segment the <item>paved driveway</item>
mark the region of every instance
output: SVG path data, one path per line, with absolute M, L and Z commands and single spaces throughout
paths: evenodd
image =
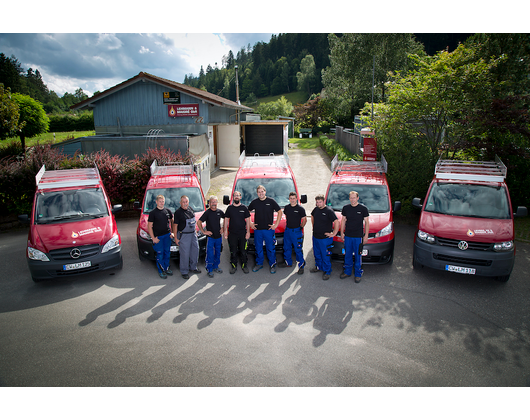
M 339 279 L 341 264 L 334 261 L 332 278 L 325 283 L 319 274 L 298 276 L 295 270 L 281 269 L 274 276 L 267 272 L 228 275 L 228 253 L 226 243 L 221 266 L 226 272 L 210 280 L 204 273 L 184 281 L 178 274 L 163 281 L 157 275 L 154 263 L 138 261 L 135 239 L 136 219 L 120 219 L 118 225 L 123 241 L 124 269 L 35 284 L 31 280 L 24 256 L 26 233 L 13 232 L 0 234 L 0 381 L 6 386 L 489 386 L 526 386 L 530 377 L 529 307 L 530 245 L 519 243 L 515 269 L 509 282 L 502 284 L 488 279 L 429 270 L 412 271 L 411 260 L 414 226 L 400 225 L 396 226 L 396 251 L 393 266 L 366 266 L 362 283 Z M 301 192 L 309 195 L 308 211 L 314 207 L 314 195 L 324 192 L 330 175 L 328 158 L 319 150 L 290 150 L 291 161 Z M 309 266 L 314 262 L 309 241 L 304 246 Z

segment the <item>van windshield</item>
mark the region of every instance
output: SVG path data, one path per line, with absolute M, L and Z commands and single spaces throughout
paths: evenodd
M 257 192 L 257 187 L 262 184 L 266 189 L 266 196 L 275 200 L 278 204 L 282 208 L 289 203 L 289 192 L 296 192 L 295 186 L 292 178 L 255 178 L 253 179 L 239 179 L 236 184 L 235 190 L 241 192 L 242 198 L 241 203 L 247 206 L 249 205 L 251 201 L 258 197 Z
M 326 204 L 334 209 L 334 211 L 341 211 L 344 206 L 351 204 L 349 200 L 349 195 L 351 191 L 356 191 L 359 195 L 359 202 L 367 207 L 370 213 L 385 213 L 390 211 L 389 197 L 387 188 L 385 186 L 373 185 L 347 184 L 332 184 L 329 189 Z
M 424 206 L 425 211 L 456 216 L 475 217 L 493 219 L 507 219 L 511 218 L 509 209 L 506 189 L 502 187 L 468 184 L 434 183 Z
M 186 195 L 189 199 L 189 206 L 196 212 L 200 212 L 204 211 L 204 204 L 201 192 L 198 187 L 184 187 L 180 188 L 163 188 L 146 190 L 143 213 L 147 214 L 156 207 L 156 197 L 159 195 L 163 195 L 165 199 L 165 207 L 169 209 L 174 213 L 180 206 L 180 202 L 181 196 Z
M 51 192 L 40 192 L 37 197 L 35 219 L 37 224 L 52 223 L 70 219 L 75 220 L 90 218 L 97 218 L 109 215 L 107 206 L 104 195 L 101 189 L 97 188 L 85 189 L 59 191 Z

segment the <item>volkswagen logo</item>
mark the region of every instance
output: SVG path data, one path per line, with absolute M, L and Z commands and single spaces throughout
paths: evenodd
M 458 248 L 461 250 L 467 250 L 468 248 L 468 243 L 465 241 L 460 241 L 458 244 Z
M 80 257 L 81 255 L 81 251 L 77 248 L 75 248 L 71 250 L 70 254 L 73 259 L 76 259 Z

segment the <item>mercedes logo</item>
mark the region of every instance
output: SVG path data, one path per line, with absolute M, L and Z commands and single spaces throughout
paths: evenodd
M 81 255 L 81 251 L 77 248 L 75 248 L 71 250 L 70 254 L 73 259 L 76 259 L 80 257 Z
M 465 241 L 460 241 L 458 244 L 458 248 L 461 250 L 467 250 L 468 248 L 468 243 Z

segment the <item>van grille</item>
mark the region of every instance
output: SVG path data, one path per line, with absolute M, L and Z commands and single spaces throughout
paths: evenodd
M 92 257 L 93 256 L 99 254 L 100 250 L 99 244 L 93 244 L 89 245 L 85 245 L 77 247 L 73 247 L 58 249 L 49 252 L 50 257 L 55 261 L 74 261 L 80 258 Z M 78 249 L 81 253 L 80 257 L 75 259 L 71 257 L 71 251 L 74 249 Z
M 492 250 L 493 244 L 489 243 L 485 243 L 475 242 L 466 241 L 468 245 L 468 250 L 487 251 Z M 441 238 L 437 237 L 438 244 L 442 246 L 446 246 L 454 248 L 458 248 L 458 244 L 462 241 L 451 239 Z

